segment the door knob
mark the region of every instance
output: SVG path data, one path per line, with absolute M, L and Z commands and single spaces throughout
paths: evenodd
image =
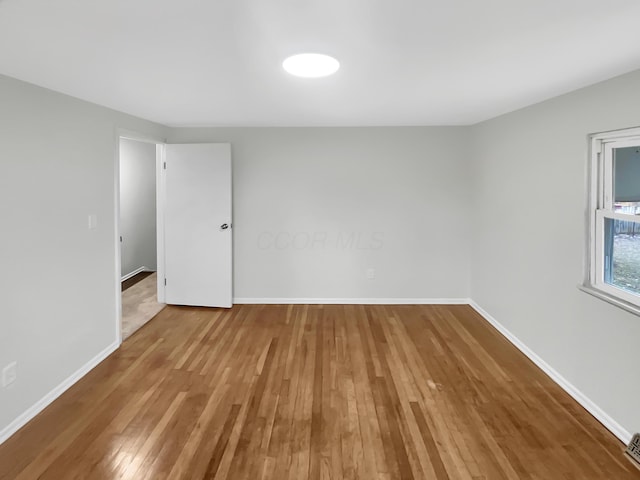
M 225 223 L 220 226 L 221 231 L 222 230 L 225 230 L 229 228 L 229 225 L 226 223 Z

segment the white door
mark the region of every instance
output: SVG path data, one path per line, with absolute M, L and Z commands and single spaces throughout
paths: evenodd
M 167 304 L 215 307 L 231 307 L 232 303 L 231 157 L 230 144 L 173 144 L 165 146 L 165 202 L 164 207 L 165 296 Z

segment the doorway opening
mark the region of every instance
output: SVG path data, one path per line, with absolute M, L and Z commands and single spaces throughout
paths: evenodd
M 119 130 L 117 138 L 115 193 L 116 338 L 121 342 L 160 312 L 167 304 L 188 306 L 229 308 L 233 305 L 232 286 L 232 178 L 231 147 L 229 143 L 204 144 L 166 144 L 161 140 L 147 138 Z M 136 276 L 146 272 L 147 276 L 138 282 Z
M 166 306 L 158 299 L 158 271 L 161 267 L 158 261 L 158 232 L 161 227 L 158 223 L 159 173 L 161 146 L 157 141 L 144 139 L 133 136 L 119 136 L 118 149 L 118 210 L 117 214 L 119 262 L 119 294 L 120 306 L 119 337 L 122 342 L 132 335 L 162 310 Z

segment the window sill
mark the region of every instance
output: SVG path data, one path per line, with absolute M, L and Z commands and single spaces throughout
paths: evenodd
M 610 304 L 618 307 L 630 313 L 640 316 L 640 307 L 594 287 L 589 285 L 585 285 L 579 284 L 578 289 L 586 293 L 596 297 Z

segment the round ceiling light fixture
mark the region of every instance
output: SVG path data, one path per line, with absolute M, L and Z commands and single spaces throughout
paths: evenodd
M 316 78 L 328 76 L 333 74 L 339 69 L 340 65 L 336 59 L 328 55 L 313 53 L 305 53 L 291 56 L 285 59 L 282 65 L 287 72 L 295 76 L 306 78 Z

